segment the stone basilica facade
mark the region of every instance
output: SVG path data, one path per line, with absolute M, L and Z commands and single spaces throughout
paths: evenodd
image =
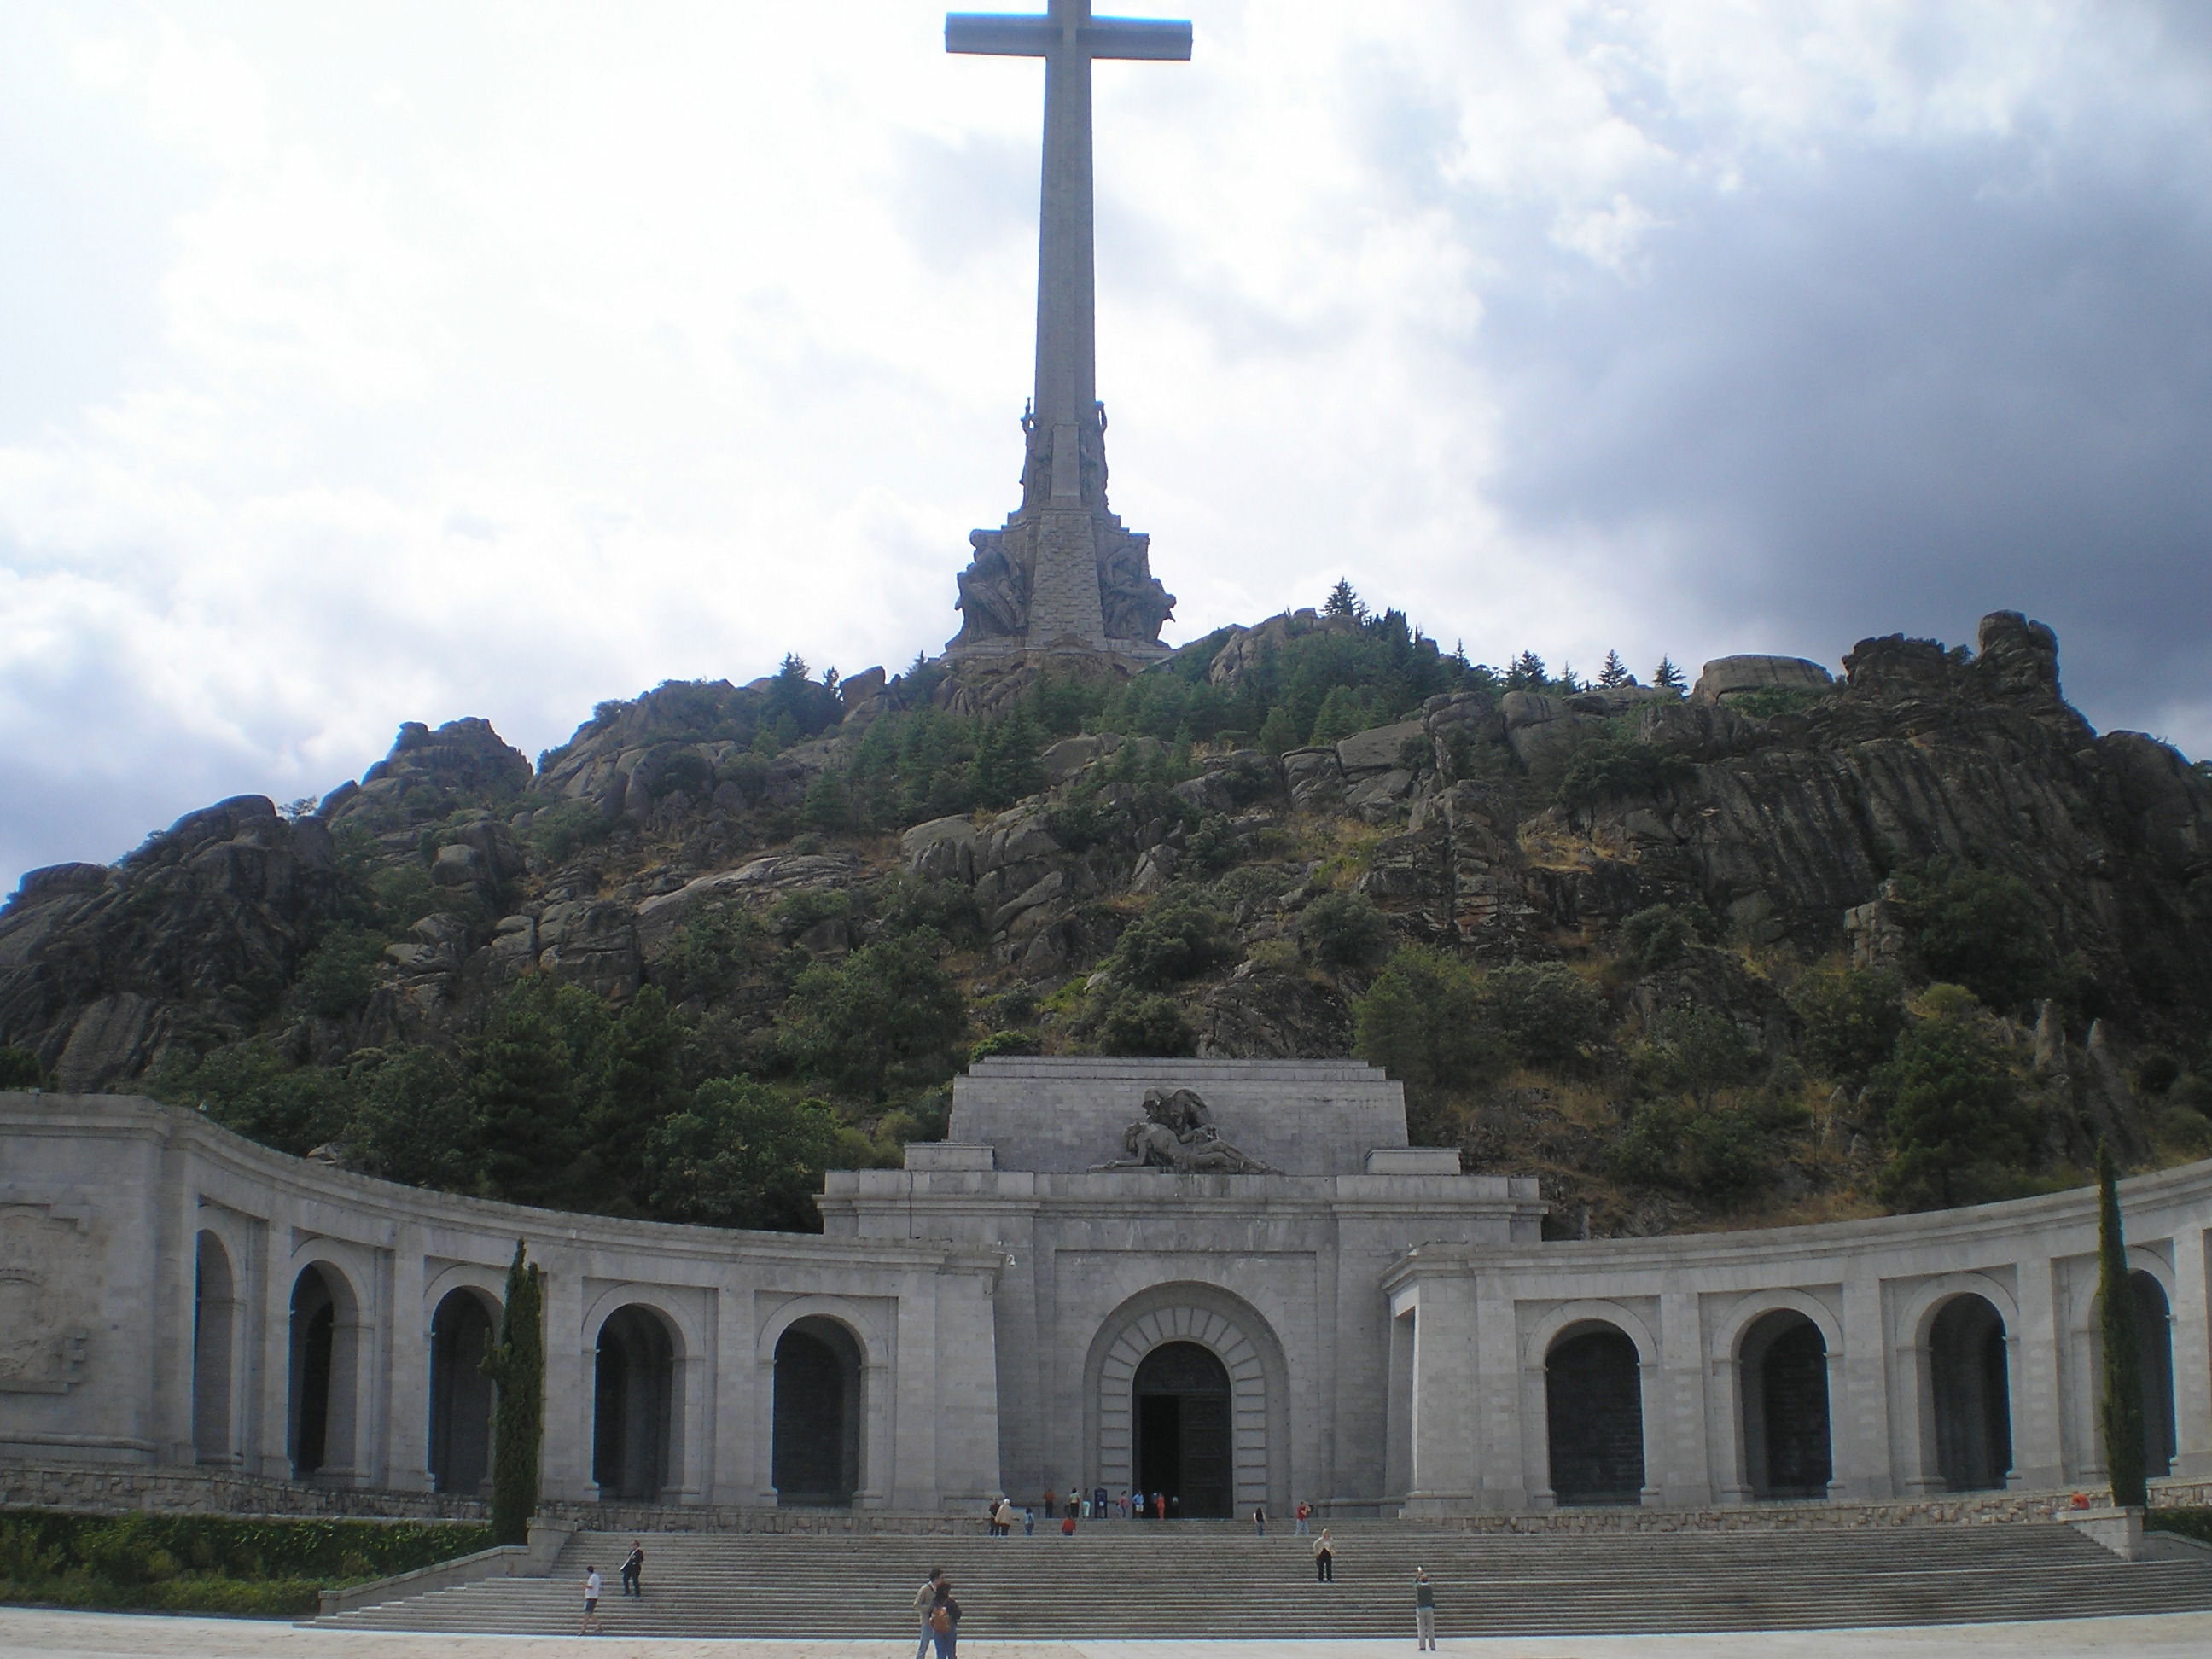
M 1362 1063 L 993 1059 L 958 1081 L 948 1141 L 910 1146 L 905 1169 L 830 1173 L 821 1237 L 632 1223 L 456 1199 L 382 1182 L 262 1150 L 190 1113 L 131 1097 L 0 1095 L 0 1463 L 52 1472 L 200 1471 L 386 1494 L 392 1505 L 480 1492 L 489 1462 L 490 1389 L 477 1370 L 518 1237 L 547 1273 L 545 1496 L 554 1504 L 974 1512 L 988 1497 L 1097 1486 L 1166 1491 L 1188 1516 L 1313 1502 L 1334 1515 L 1449 1515 L 1588 1504 L 1684 1507 L 1909 1498 L 1958 1491 L 2087 1487 L 2099 1482 L 2094 1193 L 1848 1224 L 1642 1240 L 1545 1242 L 1534 1181 L 1460 1174 L 1455 1152 L 1409 1147 L 1399 1085 Z M 2134 1179 L 2122 1188 L 2144 1341 L 2153 1474 L 2212 1480 L 2212 1345 L 2207 1344 L 2212 1164 Z

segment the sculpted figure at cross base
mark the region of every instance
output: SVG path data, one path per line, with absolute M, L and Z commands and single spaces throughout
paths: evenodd
M 1200 1096 L 1188 1088 L 1171 1091 L 1155 1085 L 1144 1097 L 1145 1118 L 1128 1126 L 1123 1136 L 1127 1158 L 1096 1167 L 1103 1170 L 1158 1168 L 1181 1174 L 1253 1174 L 1278 1173 L 1270 1166 L 1222 1139 Z

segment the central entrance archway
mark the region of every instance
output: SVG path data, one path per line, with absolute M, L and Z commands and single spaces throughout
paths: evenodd
M 434 1314 L 431 1335 L 429 1465 L 434 1491 L 476 1496 L 489 1474 L 495 1386 L 482 1367 L 494 1340 L 493 1317 L 477 1292 L 461 1288 L 446 1295 Z
M 1154 1348 L 1138 1366 L 1132 1386 L 1137 1480 L 1139 1490 L 1161 1492 L 1171 1499 L 1170 1512 L 1187 1518 L 1230 1516 L 1234 1501 L 1231 1388 L 1228 1370 L 1209 1349 L 1192 1341 L 1173 1341 Z
M 1551 1484 L 1559 1505 L 1640 1504 L 1645 1473 L 1639 1356 L 1634 1340 L 1614 1326 L 1592 1321 L 1561 1334 L 1546 1355 L 1546 1382 Z
M 1936 1468 L 1949 1491 L 1996 1490 L 2005 1486 L 2012 1460 L 2007 1334 L 2002 1315 L 1986 1297 L 1967 1291 L 1945 1301 L 1929 1326 L 1928 1359 Z
M 595 1351 L 593 1477 L 603 1499 L 656 1503 L 673 1467 L 675 1346 L 668 1326 L 656 1310 L 635 1303 L 618 1309 L 602 1324 Z

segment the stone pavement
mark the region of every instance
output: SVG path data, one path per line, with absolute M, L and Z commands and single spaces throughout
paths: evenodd
M 605 1659 L 909 1659 L 911 1638 L 868 1642 L 748 1640 L 712 1641 L 390 1634 L 301 1629 L 276 1622 L 72 1613 L 0 1607 L 0 1659 L 137 1659 L 149 1654 L 193 1659 L 558 1659 L 590 1650 Z M 1966 1656 L 2002 1651 L 2008 1659 L 2077 1659 L 2077 1656 L 2110 1656 L 2112 1659 L 2200 1659 L 2212 1650 L 2212 1613 L 2182 1613 L 2120 1619 L 1850 1631 L 1570 1638 L 1443 1638 L 1439 1650 L 1483 1659 L 1965 1659 Z M 967 1659 L 1390 1659 L 1412 1650 L 1411 1634 L 1401 1641 L 969 1642 L 962 1646 Z

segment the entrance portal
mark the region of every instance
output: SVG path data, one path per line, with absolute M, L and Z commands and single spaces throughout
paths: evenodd
M 1781 1310 L 1761 1316 L 1745 1334 L 1741 1351 L 1745 1452 L 1752 1495 L 1760 1500 L 1826 1498 L 1832 1471 L 1826 1345 L 1817 1324 L 1800 1312 Z
M 1230 1516 L 1233 1507 L 1231 1385 L 1228 1371 L 1216 1354 L 1197 1343 L 1175 1340 L 1155 1347 L 1137 1367 L 1133 1383 L 1136 1480 L 1139 1491 L 1162 1492 L 1172 1501 L 1170 1512 L 1188 1518 Z
M 436 1492 L 476 1496 L 489 1471 L 495 1387 L 481 1368 L 495 1339 L 491 1316 L 474 1291 L 458 1289 L 442 1299 L 433 1317 L 431 1350 L 429 1468 Z
M 1641 1503 L 1645 1468 L 1639 1358 L 1633 1340 L 1612 1325 L 1592 1323 L 1556 1341 L 1547 1357 L 1546 1373 L 1551 1482 L 1559 1504 L 1634 1504 Z
M 2169 1475 L 2178 1444 L 2170 1316 L 2167 1299 L 2156 1278 L 2139 1268 L 2129 1273 L 2129 1283 L 2135 1295 L 2140 1374 L 2142 1379 L 2146 1474 L 2154 1479 Z
M 772 1478 L 779 1506 L 849 1507 L 860 1482 L 862 1367 L 860 1349 L 850 1332 L 834 1320 L 812 1316 L 795 1322 L 781 1337 L 775 1350 L 773 1387 Z
M 1966 1292 L 1945 1303 L 1929 1326 L 1929 1358 L 1937 1468 L 1949 1490 L 1957 1492 L 2003 1488 L 2012 1462 L 2007 1338 L 2002 1315 L 1984 1297 Z
M 675 1348 L 667 1328 L 657 1312 L 636 1304 L 617 1310 L 602 1325 L 596 1348 L 593 1477 L 603 1500 L 657 1503 L 672 1465 Z

